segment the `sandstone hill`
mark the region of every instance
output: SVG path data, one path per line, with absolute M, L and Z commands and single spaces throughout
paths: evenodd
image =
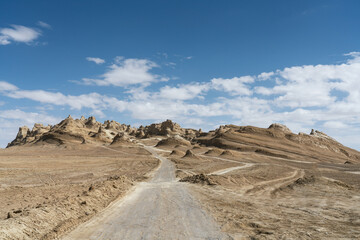
M 304 161 L 311 159 L 311 161 L 322 160 L 333 162 L 343 162 L 350 161 L 360 162 L 360 152 L 344 146 L 329 136 L 322 132 L 313 129 L 310 134 L 303 133 L 293 134 L 285 125 L 279 124 L 272 124 L 267 128 L 261 128 L 250 126 L 241 126 L 229 125 L 221 126 L 216 130 L 201 134 L 196 138 L 196 142 L 208 146 L 212 146 L 224 149 L 230 149 L 245 152 L 252 152 L 269 156 L 282 158 L 297 159 Z
M 124 142 L 130 142 L 130 137 L 139 138 L 148 138 L 154 136 L 165 136 L 170 137 L 179 143 L 185 143 L 199 135 L 197 130 L 182 128 L 177 124 L 169 120 L 156 124 L 152 124 L 148 126 L 141 126 L 138 128 L 108 120 L 103 123 L 98 122 L 94 117 L 75 119 L 69 116 L 58 124 L 51 126 L 44 126 L 41 124 L 35 124 L 31 130 L 26 126 L 20 127 L 16 137 L 7 147 L 26 145 L 53 144 L 57 145 L 72 144 L 118 144 Z
M 206 132 L 199 130 L 181 128 L 180 125 L 169 120 L 159 123 L 155 123 L 148 126 L 141 126 L 138 128 L 108 120 L 103 123 L 98 122 L 94 117 L 74 119 L 70 116 L 58 124 L 51 126 L 44 126 L 41 124 L 35 124 L 31 130 L 26 126 L 20 127 L 16 138 L 7 147 L 54 144 L 52 145 L 83 144 L 117 145 L 131 143 L 131 139 L 142 139 L 157 136 L 163 137 L 163 140 L 158 143 L 157 147 L 174 147 L 174 145 L 190 146 L 192 144 L 199 144 L 227 150 L 229 149 L 237 151 L 259 154 L 275 157 L 297 159 L 304 161 L 309 159 L 318 160 L 323 160 L 333 162 L 360 162 L 360 153 L 353 149 L 344 146 L 329 136 L 322 132 L 313 129 L 310 134 L 300 133 L 296 134 L 284 125 L 276 123 L 271 125 L 267 128 L 261 128 L 250 126 L 246 126 L 226 125 L 212 131 Z

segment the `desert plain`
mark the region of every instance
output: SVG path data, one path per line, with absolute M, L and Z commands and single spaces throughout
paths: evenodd
M 314 130 L 309 134 L 291 132 L 285 125 L 273 124 L 267 128 L 227 125 L 208 132 L 192 129 L 185 129 L 170 120 L 160 123 L 138 128 L 112 121 L 98 122 L 94 117 L 74 119 L 70 116 L 57 125 L 51 126 L 35 125 L 32 129 L 21 127 L 17 136 L 5 149 L 0 149 L 0 239 L 356 239 L 360 238 L 360 152 L 344 146 L 324 133 Z

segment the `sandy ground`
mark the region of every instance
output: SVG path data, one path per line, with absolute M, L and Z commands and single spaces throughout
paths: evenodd
M 175 172 L 174 165 L 166 157 L 161 157 L 153 147 L 144 147 L 157 158 L 161 160 L 161 164 L 151 180 L 140 184 L 128 195 L 123 199 L 119 200 L 101 214 L 95 217 L 90 221 L 80 226 L 62 240 L 79 239 L 184 239 L 230 239 L 226 234 L 222 233 L 212 217 L 202 210 L 200 206 L 189 193 L 188 188 L 188 184 L 177 182 L 175 178 Z
M 316 157 L 268 156 L 251 152 L 243 152 L 196 145 L 183 145 L 153 147 L 161 138 L 137 140 L 128 146 L 83 146 L 75 148 L 43 147 L 20 148 L 16 147 L 0 151 L 0 207 L 0 239 L 265 239 L 360 239 L 360 164 L 345 164 L 341 161 L 323 159 Z
M 359 164 L 341 164 L 327 163 L 312 159 L 304 162 L 293 159 L 285 159 L 233 151 L 225 156 L 216 153 L 204 154 L 211 148 L 199 147 L 191 150 L 195 153 L 195 158 L 186 158 L 170 154 L 172 161 L 176 163 L 178 176 L 183 177 L 186 181 L 194 183 L 191 189 L 194 196 L 201 201 L 202 207 L 208 211 L 221 226 L 222 231 L 226 232 L 236 239 L 360 239 L 360 178 L 358 174 L 360 168 Z M 233 161 L 238 162 L 238 167 L 226 165 Z M 204 173 L 206 175 L 194 175 Z
M 147 174 L 158 166 L 159 161 L 139 146 L 121 147 L 105 147 L 97 146 L 87 147 L 86 145 L 75 148 L 62 148 L 49 146 L 43 147 L 15 147 L 0 151 L 0 239 L 53 239 L 72 229 L 79 224 L 89 219 L 117 198 L 126 194 L 136 182 L 148 179 Z

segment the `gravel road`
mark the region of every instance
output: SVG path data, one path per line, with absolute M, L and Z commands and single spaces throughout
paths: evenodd
M 154 147 L 144 146 L 146 150 L 150 152 L 161 161 L 160 166 L 153 176 L 151 181 L 138 184 L 133 191 L 124 198 L 117 201 L 112 204 L 101 213 L 96 216 L 89 221 L 81 225 L 64 237 L 63 240 L 78 239 L 110 240 L 121 239 L 187 239 L 232 239 L 220 231 L 219 227 L 212 218 L 212 217 L 202 210 L 198 202 L 192 197 L 187 188 L 187 183 L 180 183 L 176 181 L 174 165 L 166 158 L 158 155 Z

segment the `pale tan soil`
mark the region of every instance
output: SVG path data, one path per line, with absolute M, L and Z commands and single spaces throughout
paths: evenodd
M 70 117 L 48 129 L 38 125 L 32 130 L 21 128 L 10 149 L 0 150 L 0 205 L 0 239 L 56 239 L 75 228 L 68 239 L 221 239 L 230 235 L 235 239 L 360 239 L 360 153 L 344 146 L 325 134 L 315 130 L 310 134 L 293 134 L 286 126 L 275 124 L 266 129 L 228 125 L 206 133 L 194 130 L 184 129 L 170 121 L 136 129 L 114 122 L 98 123 L 94 118 L 75 120 Z M 132 188 L 138 181 L 144 181 Z
M 233 239 L 222 232 L 212 217 L 207 214 L 199 205 L 199 204 L 188 191 L 188 184 L 175 181 L 174 166 L 167 158 L 160 155 L 164 151 L 159 151 L 153 147 L 149 146 L 143 146 L 162 162 L 159 167 L 154 173 L 152 177 L 149 181 L 138 184 L 133 191 L 124 198 L 116 201 L 104 211 L 65 236 L 62 240 L 71 240 L 75 239 L 82 240 L 95 239 L 93 240 L 128 239 L 136 240 L 145 239 L 149 240 L 170 239 L 199 239 L 228 240 Z
M 75 147 L 56 147 L 49 145 L 42 147 L 14 147 L 0 151 L 0 239 L 52 239 L 75 227 L 90 218 L 120 196 L 124 195 L 136 182 L 146 180 L 149 172 L 158 166 L 159 161 L 139 146 L 134 145 L 119 147 L 108 147 L 79 145 Z
M 211 147 L 202 147 L 191 150 L 197 153 L 196 158 L 192 159 L 171 155 L 172 161 L 176 163 L 178 177 L 197 184 L 191 184 L 193 193 L 200 201 L 203 207 L 212 214 L 212 215 L 221 226 L 223 231 L 228 233 L 235 239 L 360 239 L 360 176 L 354 173 L 359 172 L 360 164 L 328 163 L 319 159 L 308 159 L 303 163 L 298 159 L 272 157 L 259 154 L 233 151 L 232 155 L 226 156 L 217 150 L 206 153 Z M 229 163 L 239 162 L 238 166 L 251 165 L 247 167 L 233 170 Z M 218 171 L 221 167 L 225 171 Z M 195 175 L 201 173 L 206 175 Z

